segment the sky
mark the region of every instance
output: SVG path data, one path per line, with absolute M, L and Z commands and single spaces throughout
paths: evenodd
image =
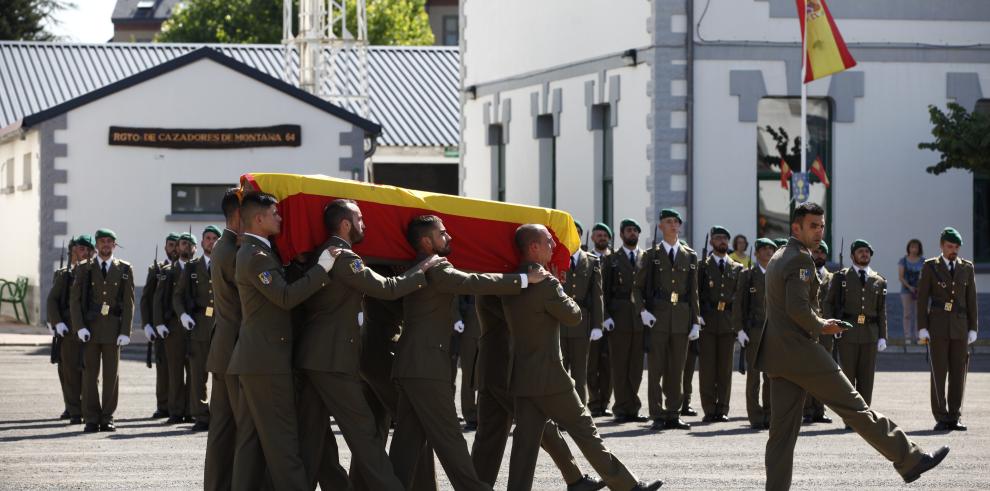
M 110 18 L 117 0 L 72 0 L 77 6 L 73 9 L 68 9 L 60 12 L 56 17 L 60 23 L 56 25 L 48 25 L 47 29 L 67 41 L 85 43 L 105 43 L 113 37 L 113 25 Z

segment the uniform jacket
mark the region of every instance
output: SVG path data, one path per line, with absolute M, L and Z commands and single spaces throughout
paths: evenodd
M 133 272 L 131 266 L 128 262 L 113 258 L 104 278 L 98 259 L 94 258 L 77 265 L 71 291 L 70 308 L 73 329 L 77 331 L 85 326 L 91 333 L 91 341 L 102 344 L 115 344 L 119 335 L 130 336 L 134 310 L 134 291 Z
M 727 255 L 724 259 L 724 273 L 718 269 L 718 258 L 714 255 L 709 255 L 699 268 L 699 299 L 702 316 L 706 322 L 701 333 L 714 334 L 731 334 L 737 332 L 737 328 L 732 321 L 732 315 L 733 303 L 740 275 L 743 269 L 741 265 L 733 260 Z
M 978 331 L 978 311 L 976 298 L 975 269 L 973 263 L 959 258 L 954 270 L 954 274 L 950 274 L 948 268 L 939 256 L 925 261 L 918 284 L 918 329 L 928 329 L 931 337 L 949 338 L 955 340 L 967 339 L 967 331 Z
M 214 319 L 214 332 L 207 361 L 207 370 L 214 373 L 225 374 L 239 333 L 241 322 L 241 305 L 235 279 L 235 263 L 238 247 L 237 243 L 238 235 L 229 229 L 225 229 L 215 245 L 211 257 L 211 279 L 214 291 L 214 304 L 216 308 Z
M 698 257 L 696 252 L 678 243 L 673 265 L 662 245 L 658 245 L 644 253 L 635 280 L 635 287 L 633 293 L 636 310 L 649 309 L 658 320 L 653 328 L 661 331 L 682 334 L 688 333 L 700 314 L 698 290 Z M 676 303 L 672 301 L 676 297 Z
M 566 326 L 561 326 L 561 336 L 566 338 L 589 337 L 592 328 L 601 328 L 604 320 L 604 311 L 601 268 L 598 257 L 584 251 L 580 251 L 574 268 L 568 271 L 563 285 L 565 293 L 577 303 L 581 309 L 582 321 L 574 327 Z
M 172 298 L 173 309 L 179 318 L 184 313 L 192 317 L 196 323 L 191 333 L 193 340 L 201 342 L 209 342 L 213 332 L 216 310 L 211 274 L 212 264 L 208 267 L 205 259 L 201 256 L 190 261 L 186 265 L 177 281 Z
M 826 299 L 822 307 L 826 318 L 839 318 L 853 324 L 852 328 L 842 334 L 842 343 L 876 343 L 878 339 L 887 337 L 886 299 L 887 287 L 886 280 L 880 275 L 871 271 L 867 276 L 865 285 L 862 284 L 859 276 L 855 269 L 850 267 L 839 271 L 832 275 Z M 842 313 L 837 310 L 839 298 L 843 299 Z

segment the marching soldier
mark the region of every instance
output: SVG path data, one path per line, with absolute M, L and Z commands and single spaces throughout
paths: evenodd
M 751 428 L 758 430 L 769 429 L 770 413 L 770 385 L 768 377 L 755 366 L 757 344 L 750 341 L 762 338 L 766 314 L 765 306 L 766 290 L 765 278 L 767 265 L 778 247 L 773 241 L 760 237 L 755 244 L 755 260 L 749 269 L 744 269 L 740 276 L 733 305 L 733 319 L 738 333 L 737 338 L 743 351 L 739 356 L 745 356 L 747 368 L 746 379 L 746 401 L 747 415 Z
M 612 395 L 611 373 L 608 343 L 609 334 L 603 331 L 603 336 L 597 340 L 591 340 L 589 349 L 587 386 L 588 390 L 588 401 L 587 405 L 593 417 L 612 416 L 613 414 L 609 409 L 609 405 Z M 593 248 L 591 253 L 598 258 L 600 270 L 605 263 L 605 258 L 611 253 L 610 244 L 612 240 L 612 231 L 606 224 L 599 222 L 593 226 L 591 237 Z
M 116 234 L 108 229 L 100 229 L 95 233 L 97 256 L 77 266 L 71 292 L 70 309 L 73 328 L 78 338 L 84 345 L 83 353 L 84 363 L 82 395 L 82 411 L 85 424 L 84 432 L 116 431 L 113 416 L 117 406 L 119 382 L 118 371 L 121 347 L 129 344 L 134 308 L 134 291 L 133 272 L 130 264 L 115 257 Z M 98 386 L 102 366 L 102 399 Z
M 609 353 L 615 397 L 613 411 L 616 422 L 645 422 L 650 420 L 638 414 L 641 404 L 638 394 L 643 372 L 644 350 L 644 325 L 639 312 L 633 302 L 632 294 L 634 280 L 644 251 L 637 247 L 641 228 L 635 220 L 625 218 L 620 224 L 620 236 L 624 244 L 615 250 L 604 262 L 602 269 L 605 311 L 604 329 L 609 332 Z
M 560 324 L 577 325 L 581 320 L 581 308 L 565 293 L 561 284 L 554 278 L 539 285 L 534 285 L 520 295 L 505 296 L 501 299 L 512 345 L 509 369 L 509 391 L 515 398 L 515 417 L 516 423 L 510 460 L 508 490 L 527 490 L 532 488 L 541 440 L 549 420 L 564 428 L 596 471 L 611 489 L 655 490 L 662 486 L 662 481 L 647 483 L 640 481 L 606 448 L 589 413 L 578 398 L 573 385 L 559 358 Z M 522 260 L 520 272 L 540 270 L 550 262 L 555 244 L 549 232 L 543 225 L 521 225 L 516 231 L 515 241 Z
M 829 255 L 829 247 L 823 239 L 818 247 L 811 251 L 820 285 L 818 292 L 818 305 L 815 312 L 822 317 L 827 317 L 823 311 L 828 302 L 828 298 L 831 289 L 833 274 L 826 267 Z M 809 394 L 805 401 L 803 424 L 818 423 L 832 423 L 832 419 L 827 415 L 824 405 L 818 400 Z M 833 335 L 820 335 L 818 341 L 835 360 L 837 353 L 833 353 L 837 338 Z
M 186 342 L 189 374 L 189 397 L 190 416 L 194 421 L 191 431 L 208 431 L 210 419 L 207 395 L 207 359 L 210 349 L 210 342 L 213 333 L 216 307 L 211 272 L 211 257 L 213 249 L 221 234 L 220 230 L 213 224 L 204 228 L 202 235 L 203 255 L 186 263 L 178 280 L 172 296 L 173 308 L 190 339 Z
M 461 368 L 461 376 L 460 399 L 462 415 L 465 422 L 464 429 L 468 431 L 476 431 L 478 426 L 477 405 L 477 359 L 480 334 L 480 327 L 474 303 L 474 295 L 463 295 L 455 298 L 452 304 L 452 314 L 454 321 L 454 330 L 460 338 L 459 352 L 453 367 L 455 373 L 458 362 Z
M 164 339 L 157 335 L 154 325 L 154 300 L 157 287 L 164 268 L 178 259 L 178 245 L 179 233 L 169 233 L 165 239 L 164 251 L 166 256 L 165 260 L 149 266 L 147 275 L 140 301 L 140 312 L 145 334 L 148 340 L 153 343 L 155 355 L 156 375 L 156 411 L 152 414 L 152 419 L 165 418 L 169 417 L 168 404 L 168 373 L 167 358 L 165 354 Z
M 590 342 L 600 340 L 603 336 L 602 326 L 603 320 L 603 302 L 601 268 L 598 257 L 580 249 L 571 256 L 570 267 L 563 282 L 565 293 L 577 303 L 582 311 L 582 321 L 579 325 L 571 327 L 561 327 L 561 348 L 564 368 L 569 371 L 582 404 L 588 405 L 587 379 Z M 579 237 L 583 234 L 581 224 L 575 221 Z
M 844 328 L 841 320 L 820 318 L 814 311 L 819 285 L 810 250 L 818 245 L 824 232 L 824 209 L 815 203 L 807 202 L 795 207 L 791 225 L 792 236 L 785 248 L 775 254 L 768 264 L 766 277 L 767 297 L 767 322 L 762 338 L 758 340 L 756 368 L 766 372 L 771 380 L 771 424 L 765 459 L 768 490 L 787 490 L 791 484 L 794 449 L 800 428 L 805 392 L 809 393 L 831 408 L 858 434 L 892 463 L 905 482 L 912 482 L 942 461 L 950 449 L 943 447 L 932 454 L 925 453 L 891 420 L 870 408 L 840 371 L 838 366 L 816 340 L 819 335 L 840 333 Z
M 885 310 L 885 304 L 887 284 L 885 279 L 869 267 L 873 252 L 871 245 L 862 238 L 852 242 L 850 253 L 853 266 L 839 271 L 833 275 L 824 306 L 826 317 L 842 319 L 853 324 L 852 328 L 842 334 L 837 344 L 840 367 L 847 378 L 867 404 L 871 404 L 877 353 L 886 349 L 887 322 Z
M 449 356 L 451 333 L 450 305 L 454 296 L 460 294 L 517 294 L 530 283 L 536 284 L 546 278 L 546 272 L 534 272 L 527 275 L 469 274 L 461 272 L 447 262 L 427 272 L 428 285 L 403 298 L 404 324 L 393 366 L 392 376 L 399 388 L 397 419 L 389 454 L 397 475 L 405 488 L 412 486 L 414 470 L 427 443 L 431 444 L 455 489 L 490 489 L 478 477 L 471 460 L 457 417 L 453 397 Z M 450 253 L 451 239 L 439 217 L 428 215 L 414 218 L 408 225 L 407 238 L 420 260 L 436 254 L 443 257 Z
M 192 422 L 192 418 L 189 412 L 189 366 L 187 362 L 188 345 L 186 340 L 189 335 L 183 327 L 182 320 L 175 310 L 174 294 L 188 263 L 195 255 L 197 242 L 194 236 L 188 233 L 184 233 L 179 236 L 177 248 L 179 256 L 177 260 L 161 269 L 161 276 L 155 290 L 153 313 L 157 333 L 164 341 L 169 377 L 169 416 L 165 424 L 174 424 Z
M 941 256 L 926 261 L 922 270 L 918 288 L 918 313 L 919 341 L 928 343 L 932 374 L 931 389 L 931 408 L 936 421 L 935 431 L 949 430 L 964 431 L 968 428 L 960 422 L 962 404 L 970 357 L 968 345 L 976 341 L 978 333 L 978 313 L 976 297 L 975 270 L 972 262 L 959 257 L 958 252 L 962 244 L 961 234 L 953 228 L 946 227 L 940 237 Z
M 648 407 L 653 430 L 674 429 L 690 429 L 690 425 L 679 419 L 683 389 L 682 381 L 689 340 L 700 336 L 697 275 L 698 263 L 697 254 L 678 240 L 682 219 L 678 211 L 664 208 L 659 214 L 659 228 L 662 234 L 662 241 L 643 255 L 640 268 L 635 278 L 634 299 L 637 308 L 641 310 L 641 316 L 650 331 L 650 341 L 648 355 Z
M 221 201 L 221 207 L 226 223 L 225 228 L 212 249 L 210 275 L 214 291 L 214 332 L 207 361 L 207 369 L 212 375 L 212 386 L 209 405 L 210 417 L 207 440 L 204 482 L 204 488 L 209 491 L 230 490 L 232 481 L 232 471 L 235 449 L 236 425 L 234 417 L 239 396 L 238 378 L 227 370 L 241 324 L 241 308 L 235 278 L 235 259 L 238 248 L 238 238 L 241 230 L 240 205 L 236 187 L 226 191 Z
M 733 301 L 742 267 L 727 255 L 728 245 L 731 235 L 725 227 L 713 226 L 710 232 L 710 242 L 712 252 L 699 268 L 699 297 L 703 323 L 699 344 L 699 362 L 700 394 L 704 415 L 703 422 L 726 422 L 731 392 L 733 349 L 738 336 L 738 325 L 732 322 Z

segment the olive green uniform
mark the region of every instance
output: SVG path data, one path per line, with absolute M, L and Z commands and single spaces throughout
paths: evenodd
M 158 412 L 168 413 L 168 379 L 169 375 L 164 340 L 156 335 L 154 340 L 148 341 L 153 343 L 156 378 L 155 390 L 156 396 L 156 408 Z M 142 323 L 151 325 L 155 328 L 154 313 L 154 301 L 161 271 L 170 262 L 164 261 L 158 264 L 149 266 L 140 301 L 140 311 Z
M 571 259 L 572 264 L 563 283 L 565 293 L 577 303 L 582 312 L 582 320 L 577 326 L 561 326 L 561 348 L 564 368 L 569 372 L 582 404 L 588 405 L 587 377 L 591 330 L 596 328 L 601 329 L 604 318 L 601 268 L 597 257 L 580 249 Z
M 767 295 L 767 324 L 757 350 L 756 368 L 766 372 L 772 381 L 771 424 L 765 459 L 768 490 L 782 490 L 790 488 L 793 466 L 794 448 L 799 434 L 806 391 L 831 408 L 855 431 L 874 448 L 892 463 L 901 476 L 907 473 L 922 460 L 923 452 L 894 422 L 869 407 L 844 376 L 827 351 L 817 341 L 826 323 L 813 309 L 818 301 L 819 278 L 810 251 L 795 238 L 791 238 L 787 246 L 777 251 L 768 265 L 766 281 Z
M 827 302 L 833 274 L 823 267 L 817 270 L 817 274 L 819 279 L 818 304 L 815 311 L 817 315 L 827 318 L 824 312 L 824 307 Z M 821 418 L 825 416 L 825 408 L 821 401 L 810 395 L 807 395 L 804 410 L 804 416 L 813 420 L 817 418 Z M 820 335 L 818 341 L 835 360 L 837 353 L 833 353 L 836 343 L 836 339 L 834 335 Z
M 480 333 L 479 321 L 474 304 L 474 297 L 470 295 L 456 296 L 451 305 L 453 322 L 461 321 L 464 325 L 464 331 L 459 334 L 460 339 L 458 356 L 453 359 L 452 372 L 456 378 L 456 369 L 459 364 L 461 371 L 460 398 L 462 417 L 467 424 L 477 424 L 477 362 Z
M 102 271 L 99 257 L 78 264 L 71 290 L 70 307 L 73 335 L 83 328 L 88 328 L 92 336 L 84 347 L 84 369 L 82 379 L 82 411 L 84 422 L 88 424 L 106 424 L 112 422 L 118 401 L 120 348 L 117 344 L 118 335 L 130 336 L 134 310 L 134 285 L 131 264 L 113 257 L 108 261 L 106 275 Z M 102 362 L 102 399 L 98 386 Z
M 770 423 L 770 385 L 768 376 L 756 367 L 756 349 L 759 345 L 756 341 L 762 337 L 766 318 L 765 302 L 766 294 L 766 274 L 757 263 L 752 268 L 743 270 L 739 278 L 732 314 L 737 331 L 741 330 L 747 333 L 749 341 L 739 356 L 745 356 L 747 368 L 746 379 L 746 406 L 748 420 L 751 426 L 761 428 Z
M 613 412 L 617 418 L 637 416 L 642 404 L 638 395 L 643 373 L 644 352 L 643 345 L 644 341 L 643 326 L 640 315 L 633 302 L 632 293 L 636 272 L 644 251 L 637 249 L 631 258 L 623 248 L 617 248 L 604 261 L 602 266 L 603 288 L 603 299 L 605 306 L 605 318 L 611 318 L 614 323 L 614 330 L 609 333 L 609 354 L 613 387 L 615 394 Z
M 887 320 L 885 311 L 887 284 L 883 277 L 872 271 L 865 275 L 866 283 L 862 284 L 861 277 L 853 267 L 838 271 L 832 278 L 828 295 L 823 306 L 826 318 L 839 318 L 852 324 L 853 328 L 843 333 L 836 346 L 839 352 L 839 363 L 845 376 L 861 395 L 868 405 L 871 404 L 878 348 L 878 339 L 887 339 Z M 837 298 L 842 298 L 842 306 L 838 303 Z
M 185 265 L 181 259 L 168 265 L 163 268 L 161 277 L 155 291 L 153 313 L 155 326 L 164 325 L 169 330 L 164 342 L 169 374 L 169 402 L 168 407 L 170 418 L 184 418 L 189 416 L 189 385 L 187 352 L 187 339 L 189 335 L 180 323 L 179 315 L 175 313 L 173 296 Z
M 970 355 L 967 344 L 968 331 L 978 332 L 978 313 L 976 297 L 975 270 L 972 262 L 958 258 L 954 262 L 951 272 L 943 257 L 928 259 L 924 264 L 918 286 L 918 329 L 928 329 L 931 338 L 929 345 L 932 372 L 931 391 L 931 404 L 933 416 L 937 422 L 959 422 Z
M 609 354 L 609 341 L 610 333 L 603 330 L 603 337 L 596 341 L 590 341 L 588 361 L 588 374 L 587 378 L 588 396 L 587 405 L 592 414 L 604 414 L 608 409 L 612 394 L 611 365 Z M 600 268 L 604 266 L 609 250 L 604 256 L 592 253 L 598 257 Z M 603 298 L 603 318 L 604 316 L 604 296 Z
M 699 344 L 699 383 L 699 390 L 703 411 L 706 416 L 728 415 L 731 391 L 733 353 L 739 326 L 732 321 L 733 302 L 742 266 L 727 255 L 721 259 L 713 254 L 702 263 L 699 273 L 699 300 L 702 317 L 705 322 L 701 330 Z
M 69 330 L 59 341 L 60 345 L 58 363 L 58 370 L 65 408 L 70 418 L 81 417 L 82 413 L 82 371 L 79 367 L 79 338 L 73 334 L 70 304 L 71 288 L 74 276 L 74 266 L 67 266 L 55 271 L 51 290 L 46 300 L 47 320 L 53 327 L 59 323 L 65 323 Z
M 212 260 L 205 256 L 188 261 L 176 285 L 172 299 L 175 315 L 179 317 L 185 313 L 194 319 L 195 326 L 185 334 L 190 338 L 185 345 L 188 349 L 189 391 L 188 396 L 190 415 L 196 422 L 209 423 L 210 417 L 208 404 L 207 383 L 208 376 L 207 362 L 214 325 L 216 310 L 211 274 Z

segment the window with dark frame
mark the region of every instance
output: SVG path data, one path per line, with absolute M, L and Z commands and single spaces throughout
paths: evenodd
M 614 185 L 613 178 L 614 174 L 613 155 L 613 129 L 610 123 L 611 119 L 611 108 L 608 103 L 592 105 L 592 129 L 600 132 L 602 154 L 596 157 L 596 163 L 600 158 L 601 166 L 601 221 L 612 228 L 614 209 Z
M 505 148 L 503 136 L 503 126 L 500 124 L 493 124 L 489 126 L 489 137 L 488 141 L 490 142 L 492 163 L 494 173 L 493 180 L 494 200 L 501 201 L 506 201 L 506 179 L 505 156 Z
M 973 223 L 974 227 L 973 252 L 974 262 L 981 263 L 990 263 L 990 172 L 973 172 Z M 990 99 L 980 99 L 976 104 L 974 112 L 990 115 Z
M 446 46 L 455 46 L 459 45 L 459 19 L 457 15 L 446 15 L 442 17 L 442 44 Z
M 173 184 L 171 191 L 171 214 L 222 214 L 221 201 L 226 190 L 234 186 L 230 184 Z
M 538 115 L 536 121 L 536 132 L 540 147 L 540 176 L 541 180 L 540 197 L 540 206 L 546 206 L 552 208 L 556 208 L 557 189 L 556 184 L 557 168 L 556 137 L 554 133 L 554 116 L 550 114 Z M 546 179 L 545 184 L 542 179 Z

